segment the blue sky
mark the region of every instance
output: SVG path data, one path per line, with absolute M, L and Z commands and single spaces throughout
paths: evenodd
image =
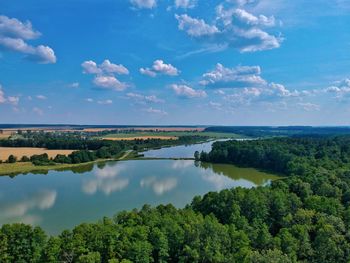
M 350 125 L 350 2 L 346 0 L 293 1 L 281 0 L 129 0 L 62 0 L 58 1 L 36 0 L 0 0 L 0 123 L 61 123 L 84 124 L 138 124 L 169 125 L 173 124 L 258 125 Z

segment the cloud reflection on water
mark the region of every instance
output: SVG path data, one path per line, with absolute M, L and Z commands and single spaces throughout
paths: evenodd
M 125 178 L 120 178 L 120 173 L 125 170 L 126 167 L 118 163 L 116 165 L 110 166 L 106 166 L 100 169 L 95 170 L 93 179 L 85 181 L 83 181 L 82 185 L 82 189 L 84 193 L 92 195 L 93 194 L 100 190 L 106 195 L 108 195 L 116 191 L 121 191 L 129 185 L 129 179 Z
M 42 210 L 46 210 L 54 206 L 57 196 L 57 192 L 53 190 L 41 190 L 21 201 L 16 202 L 3 205 L 0 205 L 0 222 L 20 222 L 30 224 L 37 224 L 41 221 L 41 217 L 30 213 L 33 210 L 37 209 Z
M 153 192 L 157 195 L 162 195 L 165 193 L 170 191 L 176 187 L 178 182 L 177 179 L 178 178 L 171 177 L 163 179 L 159 179 L 155 176 L 151 176 L 143 179 L 140 181 L 140 185 L 141 187 L 152 188 Z

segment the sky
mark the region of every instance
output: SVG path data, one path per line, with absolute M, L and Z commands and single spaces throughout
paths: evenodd
M 218 0 L 45 0 L 0 0 L 0 123 L 157 125 L 350 125 L 350 1 L 346 0 Z

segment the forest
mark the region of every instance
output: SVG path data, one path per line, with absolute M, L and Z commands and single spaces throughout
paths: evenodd
M 83 223 L 72 230 L 66 230 L 57 236 L 48 236 L 41 228 L 22 224 L 3 225 L 0 230 L 0 262 L 193 262 L 346 262 L 350 261 L 350 143 L 350 136 L 278 138 L 272 139 L 216 142 L 210 153 L 200 153 L 198 157 L 204 162 L 219 162 L 254 167 L 275 172 L 284 175 L 283 179 L 272 182 L 269 186 L 248 189 L 238 188 L 227 189 L 220 192 L 210 192 L 202 196 L 197 196 L 184 208 L 178 209 L 169 204 L 152 208 L 148 204 L 139 210 L 121 212 L 111 218 L 104 218 L 95 223 Z

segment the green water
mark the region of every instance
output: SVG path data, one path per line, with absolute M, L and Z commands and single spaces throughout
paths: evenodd
M 142 207 L 145 203 L 154 205 L 171 203 L 177 207 L 182 207 L 191 201 L 194 196 L 204 194 L 210 191 L 217 191 L 222 189 L 240 186 L 248 188 L 267 184 L 279 177 L 269 174 L 260 172 L 254 169 L 238 168 L 231 165 L 196 163 L 190 160 L 135 160 L 129 161 L 111 162 L 89 166 L 72 171 L 51 171 L 46 174 L 36 174 L 20 175 L 13 178 L 9 177 L 0 177 L 0 224 L 19 222 L 42 226 L 49 234 L 58 234 L 64 229 L 69 229 L 82 222 L 93 222 L 105 216 L 112 216 L 119 211 Z M 166 149 L 172 152 L 172 147 Z M 193 150 L 190 146 L 189 151 Z

